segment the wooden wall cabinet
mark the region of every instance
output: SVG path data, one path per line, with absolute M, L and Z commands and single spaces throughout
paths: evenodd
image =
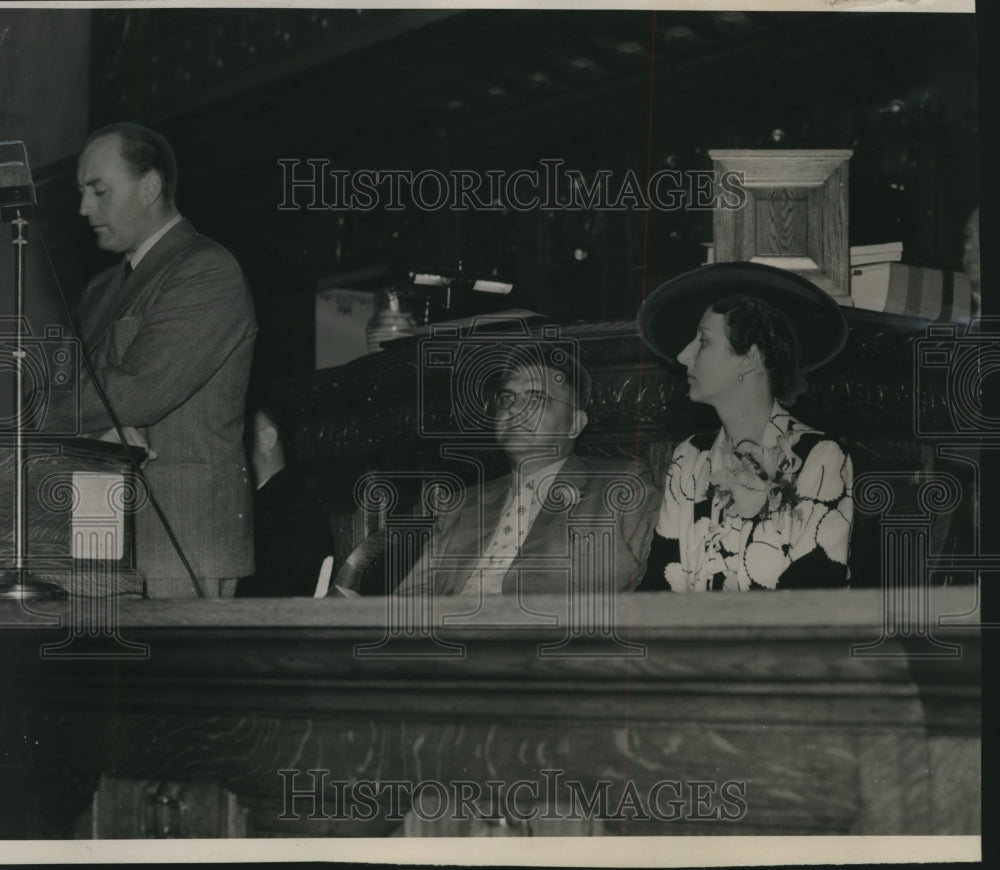
M 845 149 L 811 150 L 709 150 L 718 179 L 722 173 L 738 173 L 746 197 L 739 208 L 718 207 L 714 213 L 713 227 L 716 261 L 744 261 L 761 262 L 801 274 L 835 297 L 848 301 L 850 291 L 848 229 L 848 162 L 854 152 Z

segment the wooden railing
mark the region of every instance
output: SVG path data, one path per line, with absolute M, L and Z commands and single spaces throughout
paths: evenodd
M 32 604 L 58 621 L 42 627 L 14 603 L 0 605 L 1 634 L 3 712 L 0 744 L 5 837 L 110 836 L 181 836 L 383 836 L 399 831 L 441 834 L 469 833 L 469 825 L 503 825 L 535 834 L 813 834 L 976 834 L 979 830 L 980 666 L 975 587 L 936 589 L 906 610 L 878 590 L 717 595 L 633 594 L 605 600 L 599 617 L 573 609 L 553 596 L 490 599 L 476 614 L 455 599 L 437 599 L 416 623 L 398 599 L 263 600 L 128 602 L 85 610 L 81 601 Z M 457 821 L 458 803 L 478 789 L 479 800 L 503 808 L 494 819 Z M 441 794 L 448 805 L 442 818 L 432 820 Z M 620 809 L 627 790 L 639 810 Z M 375 797 L 353 791 L 362 781 Z

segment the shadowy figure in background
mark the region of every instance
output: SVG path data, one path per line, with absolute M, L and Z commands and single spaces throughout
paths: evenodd
M 321 504 L 308 488 L 304 478 L 286 453 L 284 437 L 287 432 L 286 420 L 276 406 L 260 403 L 248 421 L 249 449 L 256 485 L 254 497 L 254 547 L 256 574 L 242 580 L 237 589 L 237 597 L 313 596 L 324 557 L 333 554 L 333 537 L 328 518 Z

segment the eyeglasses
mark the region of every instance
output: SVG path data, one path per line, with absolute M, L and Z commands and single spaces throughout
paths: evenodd
M 488 406 L 492 411 L 507 411 L 515 414 L 525 410 L 532 412 L 536 411 L 548 403 L 555 402 L 576 408 L 573 403 L 550 396 L 544 392 L 531 390 L 520 394 L 507 390 L 499 390 L 491 397 Z

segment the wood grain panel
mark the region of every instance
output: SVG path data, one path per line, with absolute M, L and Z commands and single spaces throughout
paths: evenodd
M 717 172 L 737 171 L 743 173 L 747 203 L 739 210 L 716 209 L 713 218 L 715 260 L 720 262 L 762 259 L 770 264 L 799 273 L 835 297 L 849 298 L 848 199 L 848 162 L 853 152 L 846 150 L 713 150 L 709 152 Z
M 962 797 L 973 787 L 981 787 L 982 769 L 982 755 L 980 740 L 952 737 L 932 737 L 929 742 L 930 754 L 931 822 L 931 833 L 979 834 L 981 827 L 981 805 L 974 802 L 970 803 Z
M 756 240 L 754 255 L 763 256 L 801 257 L 807 255 L 808 251 L 807 239 L 808 229 L 807 201 L 805 196 L 773 191 L 774 195 L 766 197 L 754 197 Z
M 135 569 L 134 507 L 139 490 L 129 464 L 128 453 L 119 445 L 82 438 L 34 440 L 28 437 L 23 460 L 27 566 L 36 576 L 57 583 L 78 596 L 141 591 L 141 579 Z M 73 481 L 74 472 L 97 472 L 121 475 L 124 485 L 118 488 L 106 513 L 81 518 L 81 528 L 106 537 L 109 527 L 121 526 L 121 538 L 114 528 L 114 546 L 121 547 L 121 558 L 85 560 L 73 558 L 73 505 L 80 495 Z M 10 444 L 0 444 L 0 563 L 11 564 L 13 557 L 14 455 Z
M 410 834 L 434 832 L 380 794 L 370 819 L 337 819 L 327 805 L 349 783 L 458 783 L 578 781 L 588 795 L 604 785 L 612 811 L 602 830 L 614 833 L 861 833 L 970 832 L 978 802 L 979 660 L 977 635 L 962 629 L 963 657 L 914 667 L 899 639 L 886 641 L 881 659 L 851 657 L 849 645 L 877 631 L 881 620 L 876 593 L 849 592 L 756 596 L 649 596 L 631 614 L 627 635 L 647 648 L 644 658 L 620 658 L 598 636 L 588 640 L 590 658 L 540 658 L 538 646 L 559 638 L 560 626 L 510 627 L 512 601 L 490 601 L 483 615 L 504 628 L 442 628 L 442 639 L 466 644 L 462 659 L 356 658 L 353 646 L 379 638 L 387 622 L 382 602 L 357 600 L 347 609 L 326 601 L 161 602 L 121 606 L 122 634 L 150 644 L 146 661 L 39 660 L 36 647 L 59 629 L 30 629 L 0 633 L 0 653 L 12 666 L 0 678 L 6 703 L 0 715 L 0 766 L 8 786 L 0 802 L 14 813 L 11 830 L 28 830 L 35 815 L 48 805 L 67 831 L 103 777 L 161 783 L 215 783 L 247 809 L 247 831 L 262 836 L 384 836 L 408 825 Z M 689 808 L 670 821 L 629 811 L 614 817 L 626 788 L 648 797 L 663 782 L 677 782 Z M 688 789 L 705 784 L 739 783 L 746 810 L 732 818 L 696 819 Z M 960 612 L 968 605 L 965 589 L 943 589 L 933 596 L 934 612 Z M 562 785 L 533 799 L 557 817 Z M 532 604 L 543 610 L 554 602 L 543 596 Z M 556 821 L 534 833 L 559 833 Z M 318 785 L 306 772 L 324 771 Z M 211 813 L 224 824 L 219 802 Z

